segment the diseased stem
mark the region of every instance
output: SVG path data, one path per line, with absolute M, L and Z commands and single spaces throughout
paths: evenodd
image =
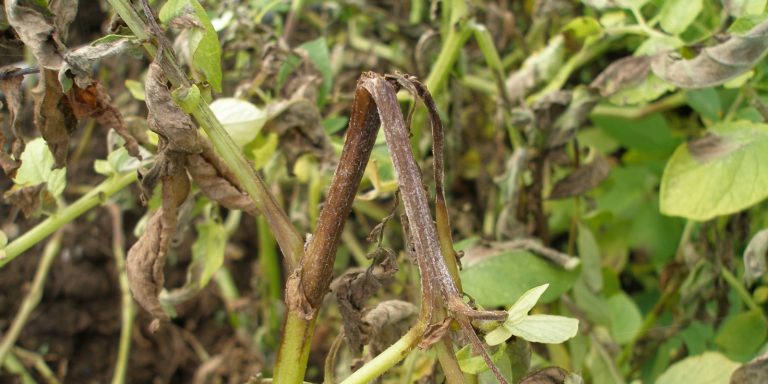
M 301 383 L 303 380 L 309 355 L 312 336 L 315 328 L 316 316 L 309 320 L 304 317 L 300 312 L 288 310 L 280 342 L 280 347 L 274 373 L 274 380 L 278 383 Z
M 5 256 L 0 259 L 0 269 L 25 251 L 32 247 L 60 228 L 101 203 L 107 198 L 111 196 L 137 180 L 137 174 L 134 172 L 129 172 L 124 174 L 110 177 L 94 188 L 90 192 L 83 196 L 72 204 L 60 210 L 14 240 L 5 247 L 0 253 L 4 252 Z
M 112 384 L 123 384 L 125 380 L 131 344 L 131 339 L 135 309 L 132 297 L 129 288 L 129 284 L 126 272 L 125 261 L 125 241 L 123 233 L 122 214 L 119 206 L 112 204 L 107 207 L 112 217 L 113 227 L 113 254 L 115 261 L 116 270 L 118 277 L 121 296 L 121 329 L 119 341 L 118 354 L 112 379 Z
M 16 342 L 18 337 L 32 312 L 37 306 L 42 299 L 43 291 L 47 277 L 53 262 L 59 253 L 62 237 L 61 232 L 58 232 L 46 245 L 29 291 L 24 298 L 22 302 L 19 310 L 7 332 L 5 334 L 0 345 L 0 367 Z

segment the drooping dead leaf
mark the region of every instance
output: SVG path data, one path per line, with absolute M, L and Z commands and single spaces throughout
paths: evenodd
M 56 71 L 45 69 L 41 72 L 41 81 L 33 92 L 35 101 L 35 123 L 53 154 L 55 162 L 54 168 L 62 168 L 66 163 L 70 136 L 77 126 L 77 121 L 70 104 L 62 92 Z
M 20 69 L 13 67 L 7 67 L 0 70 L 0 73 L 5 75 L 0 82 L 0 90 L 5 95 L 10 117 L 10 131 L 13 136 L 10 151 L 10 153 L 5 153 L 4 150 L 6 146 L 6 138 L 2 129 L 0 129 L 0 164 L 5 174 L 12 178 L 15 177 L 15 172 L 20 166 L 20 156 L 24 149 L 24 141 L 17 122 L 17 118 L 21 107 L 21 103 L 20 86 L 24 76 L 14 75 Z
M 158 297 L 163 288 L 165 258 L 176 230 L 178 208 L 189 194 L 190 184 L 184 165 L 184 154 L 166 151 L 156 161 L 154 169 L 157 169 L 158 178 L 162 181 L 162 207 L 150 219 L 144 233 L 128 252 L 126 268 L 132 294 L 142 307 L 155 317 L 150 329 L 155 330 L 159 327 L 161 321 L 166 321 L 170 318 L 163 310 Z
M 569 375 L 568 372 L 561 368 L 557 367 L 550 367 L 538 370 L 524 377 L 518 384 L 564 384 Z
M 56 22 L 56 27 L 54 27 L 54 20 L 45 16 L 45 10 L 29 1 L 19 0 L 7 0 L 4 5 L 9 24 L 15 29 L 20 38 L 30 50 L 42 67 L 51 70 L 58 70 L 63 62 L 63 58 L 60 52 L 65 51 L 61 39 L 66 36 L 66 28 L 69 13 L 63 13 L 61 20 Z M 61 1 L 52 2 L 63 6 Z M 77 6 L 75 1 L 74 7 L 75 13 Z M 64 31 L 57 28 L 63 27 Z
M 765 274 L 768 269 L 766 259 L 768 256 L 768 229 L 763 229 L 753 236 L 744 252 L 745 279 L 748 285 L 751 285 Z
M 434 324 L 430 324 L 427 328 L 421 340 L 417 347 L 424 350 L 439 342 L 447 333 L 453 320 L 450 318 L 445 318 L 442 322 Z
M 759 384 L 768 382 L 768 354 L 763 354 L 735 370 L 731 376 L 730 381 L 731 384 Z
M 106 127 L 114 129 L 125 141 L 125 149 L 134 157 L 140 158 L 138 144 L 135 138 L 131 134 L 126 125 L 122 115 L 112 104 L 110 97 L 104 88 L 100 83 L 94 81 L 86 88 L 80 88 L 77 84 L 66 94 L 71 106 L 76 117 L 80 119 L 87 117 L 92 117 L 100 124 Z
M 196 127 L 189 116 L 172 100 L 171 93 L 166 84 L 166 78 L 160 65 L 154 62 L 150 64 L 145 83 L 145 99 L 148 110 L 148 116 L 147 121 L 150 129 L 167 140 L 168 145 L 167 150 L 172 151 L 191 154 L 199 154 L 202 150 L 200 139 Z
M 418 314 L 418 308 L 413 304 L 408 302 L 397 300 L 389 300 L 380 303 L 370 310 L 366 312 L 362 319 L 363 323 L 367 325 L 368 337 L 368 343 L 371 350 L 371 355 L 375 356 L 400 338 L 412 324 Z
M 106 58 L 132 51 L 138 49 L 138 44 L 135 39 L 124 38 L 101 43 L 94 45 L 89 45 L 73 50 L 69 51 L 64 54 L 64 62 L 60 70 L 60 78 L 67 76 L 74 78 L 74 83 L 81 88 L 88 88 L 93 81 L 92 76 L 92 72 L 95 64 Z
M 614 94 L 625 87 L 637 84 L 645 79 L 651 68 L 651 60 L 654 58 L 650 56 L 630 56 L 618 60 L 614 62 L 601 72 L 589 86 L 597 88 L 602 96 L 606 97 Z
M 41 183 L 41 184 L 19 188 L 14 188 L 6 192 L 3 197 L 8 202 L 21 210 L 26 218 L 29 218 L 38 216 L 42 209 L 45 201 L 52 199 L 46 188 L 46 183 Z
M 290 170 L 295 162 L 302 154 L 311 153 L 324 160 L 333 158 L 333 151 L 321 123 L 321 117 L 314 103 L 306 99 L 282 100 L 267 107 L 268 120 L 263 129 L 264 132 L 275 132 L 280 138 L 281 151 L 285 156 Z
M 339 309 L 343 320 L 345 336 L 350 349 L 357 355 L 361 354 L 363 345 L 367 343 L 367 325 L 362 319 L 362 313 L 367 300 L 383 286 L 391 283 L 392 278 L 398 269 L 394 251 L 385 248 L 381 248 L 375 253 L 372 265 L 363 272 L 350 272 L 341 277 L 334 288 L 339 305 Z
M 243 190 L 232 173 L 210 146 L 205 142 L 203 142 L 203 152 L 198 155 L 191 155 L 187 157 L 187 169 L 190 175 L 196 184 L 200 189 L 208 198 L 217 202 L 228 209 L 235 209 L 242 210 L 254 216 L 259 213 L 250 197 Z
M 590 163 L 583 165 L 556 182 L 549 197 L 551 199 L 561 199 L 570 197 L 579 196 L 594 188 L 607 178 L 611 169 L 610 162 L 604 157 L 598 154 Z
M 753 28 L 742 36 L 732 36 L 725 42 L 711 47 L 705 48 L 694 59 L 686 60 L 675 53 L 657 56 L 653 60 L 651 66 L 654 74 L 668 82 L 682 88 L 701 88 L 719 85 L 753 68 L 756 63 L 763 58 L 768 50 L 768 21 L 764 21 Z

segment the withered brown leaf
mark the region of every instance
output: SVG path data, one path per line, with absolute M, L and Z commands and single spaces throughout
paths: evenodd
M 195 183 L 208 198 L 217 202 L 228 209 L 235 209 L 242 210 L 254 216 L 258 215 L 259 213 L 253 201 L 237 182 L 236 178 L 207 142 L 203 142 L 203 153 L 195 155 L 189 155 L 187 158 L 187 170 Z
M 606 97 L 614 94 L 625 87 L 637 84 L 646 78 L 651 68 L 651 60 L 654 58 L 650 56 L 630 56 L 615 61 L 600 73 L 590 85 L 592 87 L 597 88 L 602 96 Z
M 65 16 L 62 21 L 54 26 L 54 21 L 45 15 L 42 8 L 17 0 L 7 0 L 4 5 L 9 24 L 12 26 L 26 46 L 31 50 L 41 67 L 52 70 L 58 70 L 64 60 L 60 53 L 63 49 L 63 45 L 59 38 L 66 36 Z M 63 31 L 56 27 L 64 27 Z M 59 0 L 54 2 L 61 3 Z
M 46 198 L 50 198 L 45 182 L 41 184 L 19 188 L 14 188 L 4 193 L 4 199 L 14 206 L 20 209 L 26 218 L 36 217 L 41 211 Z
M 94 81 L 86 88 L 81 88 L 75 84 L 67 94 L 75 116 L 79 119 L 87 117 L 92 117 L 100 124 L 106 127 L 114 129 L 125 141 L 125 147 L 130 154 L 135 157 L 140 158 L 138 144 L 136 140 L 131 134 L 126 125 L 121 113 L 112 105 L 110 96 L 101 84 Z
M 197 129 L 190 116 L 172 101 L 171 93 L 166 84 L 166 78 L 162 68 L 158 63 L 152 62 L 149 67 L 145 82 L 145 98 L 148 111 L 147 122 L 151 130 L 167 140 L 168 150 L 191 154 L 201 153 L 202 149 Z
M 561 199 L 570 197 L 579 196 L 596 187 L 609 176 L 611 168 L 610 162 L 603 156 L 597 155 L 590 163 L 583 165 L 556 182 L 549 196 L 550 199 Z
M 338 283 L 335 288 L 337 299 L 339 303 L 339 310 L 342 316 L 344 328 L 344 333 L 351 350 L 358 355 L 362 353 L 362 348 L 367 338 L 366 324 L 362 318 L 363 309 L 367 300 L 383 286 L 391 283 L 392 278 L 398 269 L 395 254 L 391 249 L 379 248 L 374 255 L 372 265 L 363 272 L 355 271 L 347 273 L 338 279 Z
M 566 379 L 568 376 L 568 372 L 561 368 L 557 367 L 548 367 L 536 371 L 524 377 L 519 383 L 522 384 L 564 384 Z
M 150 329 L 155 330 L 159 327 L 161 321 L 166 321 L 170 318 L 163 310 L 158 297 L 163 288 L 165 259 L 176 230 L 178 208 L 188 196 L 190 188 L 189 180 L 184 167 L 184 154 L 167 151 L 155 166 L 158 170 L 159 177 L 162 182 L 162 207 L 150 219 L 144 233 L 128 252 L 126 268 L 132 294 L 142 307 L 155 317 Z
M 0 129 L 0 164 L 5 174 L 12 178 L 15 177 L 15 173 L 21 164 L 19 159 L 24 147 L 24 141 L 17 122 L 17 118 L 21 107 L 21 103 L 20 86 L 24 76 L 12 74 L 20 69 L 13 67 L 7 67 L 0 70 L 1 73 L 8 75 L 3 77 L 0 81 L 0 89 L 6 97 L 10 118 L 10 131 L 13 136 L 10 153 L 5 153 L 4 150 L 6 146 L 6 138 L 2 129 Z
M 70 135 L 74 132 L 77 126 L 77 120 L 70 104 L 63 94 L 58 79 L 58 72 L 44 68 L 41 72 L 41 81 L 33 93 L 35 101 L 35 122 L 52 153 L 55 161 L 54 168 L 60 168 L 66 165 Z

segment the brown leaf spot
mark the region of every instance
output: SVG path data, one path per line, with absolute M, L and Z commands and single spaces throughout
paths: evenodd
M 743 365 L 734 371 L 730 379 L 730 384 L 759 384 L 768 382 L 768 354 L 764 354 Z
M 702 164 L 712 160 L 723 157 L 736 150 L 740 147 L 737 143 L 735 143 L 715 134 L 707 133 L 704 137 L 694 139 L 688 142 L 688 148 L 689 152 L 694 159 Z
M 605 97 L 612 95 L 626 87 L 637 84 L 646 78 L 650 70 L 652 56 L 630 56 L 618 60 L 609 65 L 606 69 L 602 71 L 598 77 L 591 83 L 591 87 L 597 88 L 602 96 Z

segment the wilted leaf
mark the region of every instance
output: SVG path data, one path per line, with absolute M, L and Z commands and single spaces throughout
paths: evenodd
M 520 69 L 510 75 L 506 81 L 505 85 L 512 101 L 517 101 L 525 96 L 539 86 L 553 77 L 564 61 L 565 55 L 565 46 L 563 36 L 560 35 L 550 40 L 547 46 L 540 51 L 533 54 L 525 61 Z
M 173 24 L 174 19 L 182 18 L 190 21 L 175 24 L 185 28 L 188 51 L 191 55 L 189 62 L 194 71 L 202 73 L 203 79 L 209 82 L 215 91 L 221 92 L 222 81 L 221 58 L 221 50 L 216 32 L 211 23 L 206 11 L 197 0 L 170 0 L 163 5 L 159 12 L 159 18 L 165 24 L 169 23 Z
M 64 48 L 61 39 L 66 36 L 65 16 L 61 24 L 57 23 L 55 28 L 52 20 L 45 16 L 45 10 L 26 1 L 20 0 L 7 0 L 4 5 L 9 24 L 14 28 L 26 47 L 30 49 L 40 65 L 46 69 L 57 71 L 64 61 L 60 53 Z M 69 3 L 72 1 L 53 1 L 53 3 Z M 76 0 L 73 7 L 76 12 Z M 64 30 L 59 29 L 62 25 Z
M 397 341 L 408 329 L 418 314 L 418 308 L 413 304 L 408 302 L 397 300 L 388 300 L 378 304 L 364 314 L 362 320 L 365 325 L 366 331 L 366 344 L 368 344 L 372 355 L 376 355 Z
M 63 84 L 71 84 L 70 77 L 74 77 L 76 85 L 81 88 L 90 88 L 92 80 L 92 71 L 94 66 L 102 60 L 106 58 L 126 53 L 138 49 L 139 45 L 135 37 L 129 36 L 97 44 L 90 45 L 79 48 L 75 50 L 69 51 L 64 54 L 64 62 L 59 71 L 59 79 L 62 84 L 64 92 L 68 92 L 70 87 Z
M 55 160 L 55 167 L 60 168 L 66 165 L 70 136 L 77 127 L 77 121 L 71 105 L 61 90 L 56 71 L 44 69 L 41 74 L 41 81 L 33 92 L 35 101 L 35 122 L 52 153 Z
M 212 200 L 217 202 L 228 209 L 235 209 L 242 210 L 256 217 L 258 212 L 251 198 L 245 193 L 234 175 L 209 145 L 203 144 L 203 153 L 196 155 L 191 155 L 187 157 L 187 169 L 194 182 L 207 197 Z
M 3 196 L 6 201 L 15 207 L 19 208 L 26 218 L 30 218 L 39 216 L 45 205 L 52 205 L 43 203 L 47 200 L 50 204 L 51 202 L 45 183 L 36 185 L 23 187 L 17 187 L 5 192 Z M 55 200 L 52 202 L 55 207 Z
M 251 103 L 247 101 L 235 98 L 220 98 L 210 104 L 211 109 L 235 143 L 242 147 L 254 140 L 266 121 L 267 117 L 266 113 Z
M 758 357 L 736 369 L 731 376 L 730 380 L 730 384 L 760 384 L 768 382 L 768 354 L 764 354 Z
M 143 234 L 128 252 L 126 262 L 126 270 L 131 292 L 136 301 L 156 319 L 167 321 L 171 318 L 163 310 L 158 297 L 163 287 L 164 279 L 165 254 L 167 250 L 162 248 L 167 246 L 167 238 L 164 246 L 162 239 L 167 231 L 163 226 L 162 220 L 163 210 L 159 209 L 150 218 Z M 153 322 L 153 328 L 157 328 L 160 324 Z
M 334 289 L 339 305 L 339 310 L 342 316 L 344 327 L 344 333 L 350 348 L 357 356 L 362 352 L 362 348 L 366 341 L 366 325 L 362 320 L 362 312 L 367 300 L 384 286 L 390 284 L 394 275 L 398 270 L 396 258 L 393 251 L 381 248 L 375 253 L 373 262 L 369 268 L 362 272 L 350 272 L 341 277 L 335 285 Z
M 560 199 L 570 197 L 579 196 L 596 187 L 606 178 L 609 176 L 611 167 L 610 162 L 601 155 L 597 155 L 590 163 L 583 165 L 555 183 L 549 196 L 550 199 Z
M 164 138 L 168 143 L 167 150 L 191 154 L 199 154 L 202 150 L 200 139 L 196 127 L 188 114 L 183 111 L 172 99 L 170 91 L 166 85 L 166 79 L 162 69 L 157 63 L 153 62 L 150 66 L 145 81 L 145 95 L 148 112 L 147 122 L 151 130 Z
M 334 154 L 321 122 L 321 116 L 314 103 L 305 99 L 282 100 L 267 106 L 268 120 L 262 131 L 278 134 L 281 151 L 286 158 L 289 168 L 293 167 L 294 162 L 301 156 L 307 153 L 315 154 L 319 159 L 327 159 Z
M 703 7 L 702 0 L 669 0 L 664 2 L 664 5 L 661 10 L 659 15 L 661 28 L 670 34 L 677 35 L 685 31 L 692 22 L 696 20 Z
M 767 269 L 767 263 L 766 259 L 768 256 L 768 229 L 763 229 L 753 236 L 744 252 L 745 278 L 747 285 L 751 285 L 765 274 Z
M 206 287 L 215 272 L 223 265 L 227 238 L 227 230 L 221 222 L 209 218 L 196 226 L 197 237 L 192 247 L 192 261 L 187 270 L 187 279 L 185 285 L 160 296 L 160 301 L 165 304 L 177 305 L 191 298 L 201 290 Z
M 10 153 L 5 154 L 6 142 L 6 138 L 3 129 L 0 129 L 0 164 L 5 174 L 12 178 L 20 165 L 20 156 L 24 149 L 24 141 L 17 122 L 18 114 L 21 107 L 21 101 L 20 88 L 23 76 L 13 74 L 19 70 L 14 67 L 7 67 L 0 70 L 4 76 L 0 83 L 0 90 L 5 95 L 10 117 L 10 131 L 13 136 L 10 148 Z
M 749 207 L 764 199 L 768 194 L 768 180 L 765 176 L 768 172 L 765 167 L 768 150 L 768 125 L 751 123 L 746 121 L 737 121 L 715 125 L 710 128 L 708 136 L 690 143 L 679 146 L 667 163 L 662 179 L 660 193 L 660 208 L 662 213 L 702 221 L 708 220 L 716 216 L 730 214 Z
M 737 369 L 738 364 L 730 360 L 721 354 L 716 352 L 707 352 L 701 355 L 688 357 L 672 365 L 662 374 L 656 379 L 656 384 L 704 383 L 709 384 L 728 384 L 730 376 Z
M 661 78 L 681 88 L 701 88 L 719 85 L 751 69 L 765 54 L 768 49 L 768 20 L 758 25 L 750 31 L 742 36 L 732 36 L 728 41 L 712 47 L 704 48 L 698 56 L 690 60 L 685 60 L 674 54 L 670 55 L 664 55 L 654 58 L 652 65 L 653 72 Z
M 104 126 L 112 129 L 122 137 L 125 142 L 124 146 L 130 155 L 139 158 L 139 149 L 137 141 L 131 134 L 125 122 L 121 113 L 112 105 L 110 96 L 100 83 L 94 81 L 86 88 L 81 88 L 77 84 L 66 94 L 75 115 L 78 119 L 90 117 L 100 124 Z

